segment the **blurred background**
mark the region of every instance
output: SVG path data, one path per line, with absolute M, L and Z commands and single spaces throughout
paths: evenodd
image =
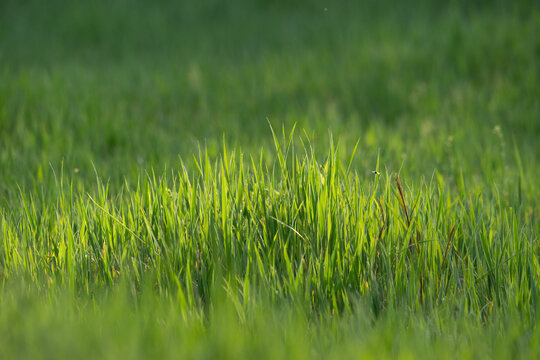
M 279 131 L 289 132 L 296 123 L 299 137 L 310 141 L 321 154 L 326 154 L 330 131 L 339 141 L 344 154 L 349 156 L 358 140 L 358 155 L 353 166 L 363 174 L 374 168 L 378 154 L 385 168 L 414 176 L 432 176 L 435 170 L 456 177 L 467 168 L 466 178 L 501 176 L 516 169 L 516 148 L 527 171 L 536 171 L 535 161 L 540 153 L 540 13 L 537 1 L 295 1 L 278 0 L 234 1 L 170 1 L 116 0 L 112 1 L 0 0 L 0 193 L 8 203 L 14 183 L 26 188 L 52 179 L 59 170 L 84 185 L 95 183 L 94 169 L 113 185 L 135 178 L 147 170 L 177 169 L 180 157 L 190 159 L 200 145 L 216 157 L 222 150 L 223 141 L 255 157 L 262 150 L 271 160 L 273 152 L 269 122 Z

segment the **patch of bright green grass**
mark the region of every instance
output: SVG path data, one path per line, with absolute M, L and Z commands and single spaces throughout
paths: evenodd
M 538 160 L 540 125 L 540 10 L 533 2 L 454 3 L 440 6 L 419 0 L 414 4 L 344 3 L 261 1 L 222 3 L 124 2 L 4 1 L 0 5 L 0 358 L 180 358 L 333 358 L 354 357 L 377 358 L 537 358 L 540 352 L 538 293 L 540 273 Z

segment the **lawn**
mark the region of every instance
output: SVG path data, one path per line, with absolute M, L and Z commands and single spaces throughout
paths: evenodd
M 409 2 L 244 0 L 191 2 L 127 0 L 82 2 L 5 0 L 0 3 L 0 359 L 111 358 L 341 358 L 525 358 L 540 358 L 539 300 L 540 274 L 540 166 L 540 6 L 534 1 L 454 1 L 444 5 L 421 0 Z

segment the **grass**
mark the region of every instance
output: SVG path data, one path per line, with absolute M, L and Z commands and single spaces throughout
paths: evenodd
M 533 2 L 453 3 L 440 7 L 418 0 L 414 8 L 398 4 L 354 3 L 328 4 L 272 1 L 189 4 L 162 2 L 65 3 L 61 1 L 2 2 L 0 11 L 0 358 L 178 358 L 341 358 L 345 357 L 378 358 L 537 358 L 540 354 L 538 299 L 540 264 L 538 189 L 540 60 L 540 9 Z

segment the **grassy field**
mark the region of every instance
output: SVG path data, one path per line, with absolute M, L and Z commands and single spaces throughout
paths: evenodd
M 281 0 L 180 2 L 166 1 L 0 1 L 0 359 L 79 358 L 367 358 L 540 358 L 540 186 L 540 7 L 535 1 L 454 1 L 444 5 L 420 0 L 409 3 L 294 1 Z

